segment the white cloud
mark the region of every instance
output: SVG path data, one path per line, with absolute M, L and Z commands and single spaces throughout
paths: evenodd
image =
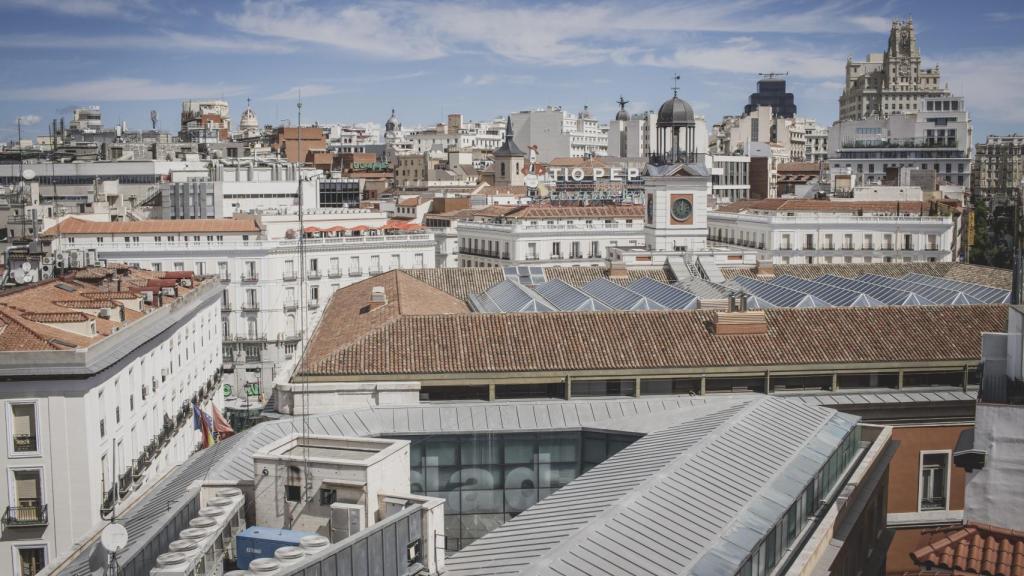
M 1021 94 L 1024 94 L 1024 77 L 1020 72 L 1024 67 L 1024 49 L 1017 48 L 1003 51 L 981 52 L 940 57 L 942 80 L 949 84 L 950 91 L 964 96 L 967 108 L 975 119 L 981 119 L 1004 124 L 1008 121 L 1013 122 L 1024 122 L 1024 109 L 1021 105 Z
M 296 86 L 282 92 L 269 96 L 268 100 L 297 100 L 300 96 L 303 98 L 310 98 L 337 93 L 339 90 L 337 87 L 325 84 L 305 84 L 307 85 Z
M 540 8 L 501 4 L 493 1 L 478 3 L 450 0 L 427 4 L 401 0 L 351 4 L 342 9 L 323 9 L 295 0 L 279 3 L 262 0 L 247 0 L 239 14 L 217 14 L 220 21 L 238 31 L 255 36 L 324 46 L 386 59 L 413 61 L 438 58 L 453 54 L 495 55 L 510 61 L 540 65 L 583 65 L 607 62 L 636 63 L 636 56 L 675 48 L 681 44 L 701 46 L 705 54 L 720 60 L 738 52 L 736 46 L 725 45 L 708 33 L 762 34 L 776 38 L 791 34 L 829 35 L 886 31 L 890 22 L 883 17 L 861 13 L 864 2 L 827 1 L 809 8 L 781 2 L 760 3 L 753 0 L 726 0 L 714 3 L 684 0 L 644 8 L 620 0 L 583 4 L 560 1 Z M 758 61 L 790 63 L 801 52 L 762 48 L 770 53 Z M 793 72 L 808 70 L 815 76 L 825 75 L 818 61 Z M 671 58 L 682 64 L 709 67 L 682 55 Z
M 83 48 L 123 50 L 125 46 L 132 46 L 134 50 L 227 52 L 234 53 L 283 53 L 295 51 L 295 46 L 262 38 L 254 38 L 238 36 L 206 36 L 175 31 L 164 31 L 146 35 L 93 35 L 12 34 L 0 36 L 0 47 L 21 48 L 82 50 Z
M 32 126 L 39 123 L 41 119 L 38 115 L 31 114 L 19 116 L 15 121 L 20 120 L 21 125 L 24 127 L 28 126 Z
M 999 22 L 1008 22 L 1024 20 L 1024 12 L 1018 12 L 1014 13 L 1002 11 L 997 11 L 984 14 L 989 20 Z
M 462 83 L 467 85 L 478 86 L 485 86 L 495 84 L 530 84 L 534 82 L 535 78 L 529 75 L 486 74 L 480 75 L 467 75 L 463 78 Z
M 133 19 L 141 16 L 140 12 L 148 12 L 153 10 L 153 6 L 150 0 L 7 0 L 8 7 L 36 9 L 72 16 L 116 17 Z
M 143 101 L 176 100 L 185 98 L 216 97 L 238 95 L 245 92 L 245 87 L 220 84 L 203 85 L 188 83 L 164 83 L 148 79 L 132 78 L 108 78 L 106 79 L 76 82 L 58 85 L 11 89 L 0 92 L 0 99 L 9 100 L 84 101 L 99 102 L 122 101 Z
M 767 44 L 749 37 L 736 37 L 717 45 L 699 43 L 679 48 L 669 55 L 645 54 L 638 61 L 645 65 L 675 68 L 691 68 L 718 71 L 753 74 L 764 72 L 787 72 L 796 76 L 815 78 L 829 78 L 841 76 L 844 70 L 843 66 L 844 60 L 841 54 L 821 52 L 810 46 L 800 46 L 786 47 Z

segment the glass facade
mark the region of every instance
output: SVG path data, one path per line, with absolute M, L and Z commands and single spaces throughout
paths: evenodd
M 765 539 L 761 541 L 739 571 L 737 576 L 765 576 L 773 573 L 780 561 L 784 560 L 803 530 L 812 527 L 831 492 L 842 478 L 847 467 L 854 463 L 855 456 L 860 444 L 860 427 L 855 427 L 844 438 L 825 464 L 816 474 L 814 478 L 804 489 L 801 495 L 778 521 Z
M 520 513 L 638 439 L 637 435 L 583 431 L 533 433 L 495 433 L 418 436 L 406 437 L 410 442 L 410 480 L 412 493 L 445 498 L 445 525 L 446 547 L 449 551 L 459 550 Z

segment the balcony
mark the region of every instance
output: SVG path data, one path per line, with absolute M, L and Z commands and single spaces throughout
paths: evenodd
M 378 275 L 381 273 L 381 269 L 378 267 L 372 267 L 369 269 L 369 273 L 371 276 Z
M 44 526 L 48 525 L 48 510 L 47 505 L 14 506 L 7 507 L 2 518 L 2 524 L 4 528 L 13 527 L 21 527 Z
M 284 311 L 295 311 L 298 307 L 297 302 L 293 299 L 291 300 L 286 300 L 283 305 Z
M 288 271 L 282 274 L 282 281 L 293 281 L 297 280 L 298 276 L 294 271 Z
M 228 273 L 223 272 L 217 275 L 220 282 L 225 283 L 229 283 L 231 280 L 231 275 Z
M 327 274 L 329 278 L 340 278 L 342 275 L 342 271 L 339 269 L 333 269 L 328 271 L 328 274 Z
M 308 309 L 312 310 L 313 309 L 317 309 L 319 306 L 319 301 L 316 299 L 310 299 L 307 305 Z
M 362 272 L 361 269 L 356 269 L 350 268 L 347 274 L 351 277 L 357 277 L 362 276 Z
M 223 313 L 224 311 L 228 312 L 233 311 L 233 307 L 231 302 L 222 301 L 221 308 Z
M 318 270 L 311 270 L 307 272 L 307 278 L 310 279 L 320 279 L 321 277 L 321 272 Z
M 244 283 L 254 283 L 259 281 L 259 276 L 256 272 L 251 272 L 242 275 L 241 280 Z
M 37 443 L 37 437 L 33 434 L 15 434 L 13 440 L 14 452 L 18 453 L 25 452 L 38 452 Z
M 242 304 L 241 309 L 247 312 L 252 312 L 259 311 L 260 307 L 258 302 L 253 302 L 249 301 L 251 302 L 246 302 Z
M 926 250 L 931 251 L 936 251 L 940 250 L 939 246 L 936 244 L 928 244 L 926 248 Z

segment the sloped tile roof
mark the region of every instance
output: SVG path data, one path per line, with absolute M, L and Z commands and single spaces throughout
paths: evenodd
M 987 576 L 1024 576 L 1024 533 L 983 524 L 968 524 L 960 528 L 934 531 L 935 540 L 930 544 L 912 552 L 911 556 L 915 563 L 929 569 L 939 568 L 953 571 L 957 574 L 983 574 Z
M 1012 280 L 1012 271 L 1007 269 L 947 262 L 917 262 L 912 263 L 812 264 L 774 264 L 772 268 L 775 276 L 787 275 L 810 279 L 825 275 L 833 275 L 852 278 L 864 274 L 874 274 L 883 276 L 898 277 L 911 273 L 918 273 L 988 286 L 1007 290 L 1011 288 Z M 736 268 L 723 268 L 722 272 L 726 279 L 731 279 L 737 276 L 757 277 L 757 273 L 752 269 Z
M 42 233 L 46 236 L 55 236 L 59 230 L 60 234 L 106 234 L 175 233 L 215 233 L 219 232 L 234 233 L 257 233 L 260 229 L 256 219 L 197 219 L 181 220 L 159 219 L 138 221 L 96 222 L 70 217 Z

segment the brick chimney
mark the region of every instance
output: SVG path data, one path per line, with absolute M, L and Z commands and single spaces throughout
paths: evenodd
M 772 260 L 757 260 L 754 271 L 756 276 L 761 277 L 774 277 L 775 275 Z
M 628 279 L 628 270 L 626 264 L 620 260 L 616 260 L 611 262 L 608 275 L 609 279 L 616 280 L 624 280 Z
M 743 311 L 715 311 L 712 321 L 712 330 L 715 335 L 751 335 L 766 334 L 768 330 L 767 320 L 763 310 L 747 310 Z M 745 295 L 741 296 L 745 301 Z
M 371 291 L 369 306 L 368 311 L 373 311 L 387 304 L 387 299 L 384 286 L 374 286 Z

